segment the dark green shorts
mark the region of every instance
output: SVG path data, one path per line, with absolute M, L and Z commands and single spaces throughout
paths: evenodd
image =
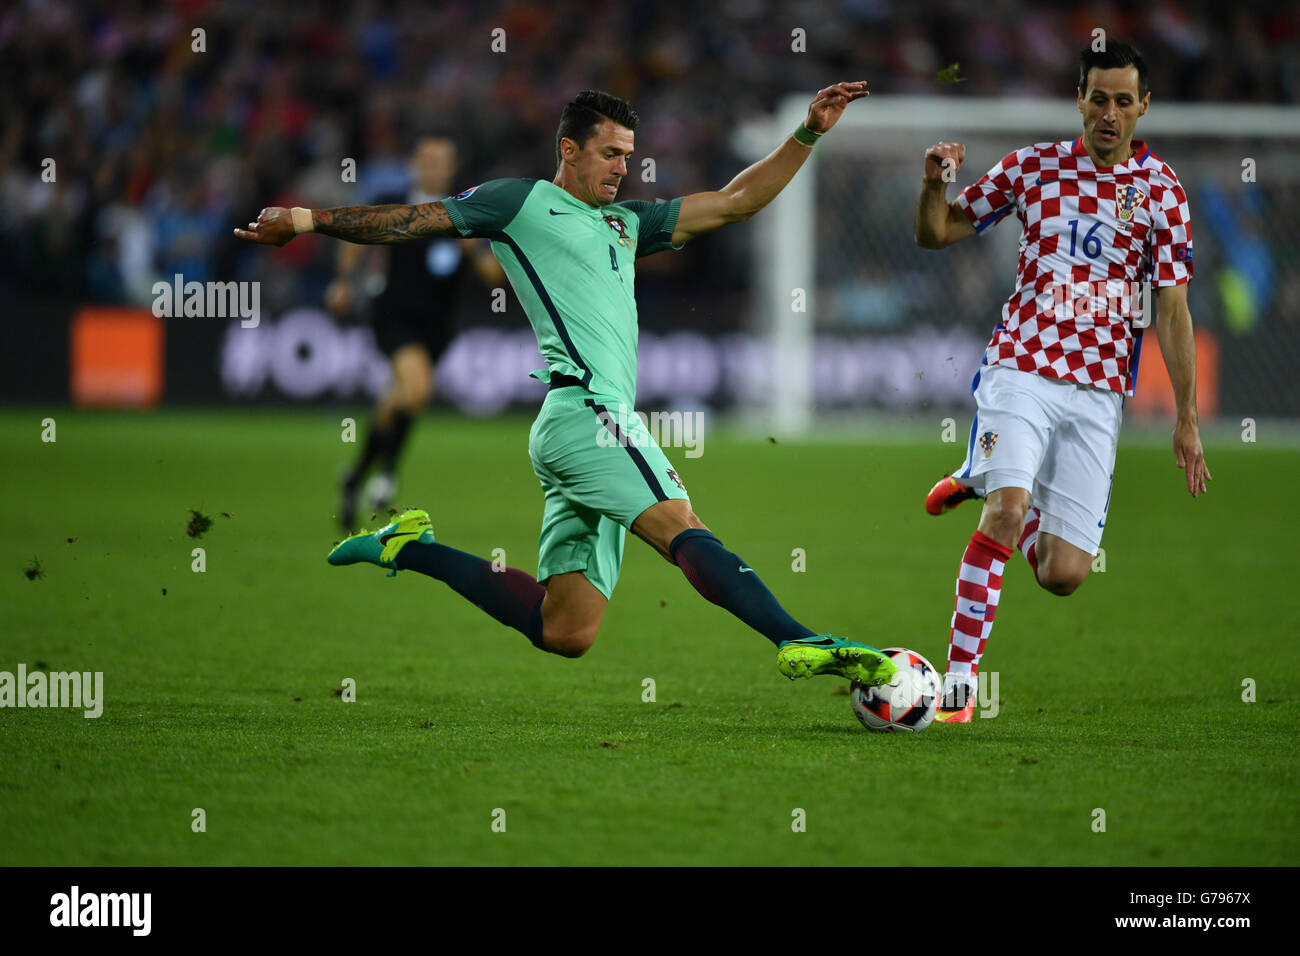
M 689 500 L 682 481 L 638 416 L 616 399 L 591 394 L 579 386 L 550 390 L 530 431 L 529 453 L 546 498 L 539 542 L 538 580 L 544 581 L 554 574 L 581 571 L 607 598 L 612 596 L 621 565 L 626 531 L 643 511 L 660 501 L 672 499 Z

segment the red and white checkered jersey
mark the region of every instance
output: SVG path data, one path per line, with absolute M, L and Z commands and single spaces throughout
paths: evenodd
M 1187 197 L 1172 168 L 1157 157 L 1143 141 L 1132 140 L 1133 158 L 1111 167 L 1097 167 L 1081 140 L 1034 144 L 1009 154 L 955 200 L 981 234 L 1014 211 L 1022 224 L 1016 289 L 1006 302 L 983 361 L 1131 395 L 1140 343 L 1118 302 L 1147 280 L 1157 287 L 1187 283 L 1193 274 L 1193 258 Z

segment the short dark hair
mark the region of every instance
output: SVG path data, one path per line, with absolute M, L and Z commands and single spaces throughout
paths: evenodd
M 1088 74 L 1092 68 L 1113 69 L 1135 66 L 1138 76 L 1138 91 L 1139 99 L 1145 98 L 1148 91 L 1148 77 L 1146 64 L 1140 52 L 1134 47 L 1126 43 L 1106 41 L 1104 50 L 1095 52 L 1090 46 L 1081 51 L 1079 59 L 1079 73 L 1078 88 L 1081 95 L 1087 92 Z
M 628 102 L 605 92 L 588 90 L 581 92 L 570 102 L 563 109 L 555 140 L 557 165 L 561 159 L 560 144 L 562 139 L 567 138 L 576 141 L 581 149 L 591 137 L 595 129 L 604 119 L 608 119 L 635 132 L 640 117 Z

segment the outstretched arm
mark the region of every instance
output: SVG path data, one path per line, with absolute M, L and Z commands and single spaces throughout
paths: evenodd
M 812 151 L 812 147 L 799 142 L 793 135 L 768 156 L 745 169 L 721 190 L 693 194 L 683 197 L 672 238 L 674 245 L 727 224 L 747 220 L 773 200 L 790 181 Z M 820 91 L 810 106 L 804 128 L 814 136 L 820 135 L 832 128 L 849 103 L 869 95 L 865 81 L 838 83 Z
M 421 204 L 342 207 L 325 210 L 288 209 L 283 207 L 269 207 L 262 210 L 257 221 L 249 223 L 248 229 L 235 228 L 234 232 L 237 237 L 258 243 L 282 246 L 300 232 L 314 232 L 360 244 L 390 244 L 425 238 L 444 236 L 460 236 L 441 201 Z
M 956 201 L 947 201 L 946 196 L 947 184 L 965 159 L 965 144 L 945 141 L 932 146 L 925 152 L 923 183 L 914 224 L 915 243 L 924 248 L 939 249 L 975 235 L 977 231 Z
M 1187 302 L 1187 282 L 1157 289 L 1157 333 L 1163 359 L 1174 391 L 1177 413 L 1176 425 L 1172 436 L 1177 466 L 1185 470 L 1188 489 L 1194 498 L 1207 490 L 1206 482 L 1213 479 L 1206 465 L 1199 435 L 1199 426 L 1196 405 L 1196 363 L 1195 344 L 1191 318 Z

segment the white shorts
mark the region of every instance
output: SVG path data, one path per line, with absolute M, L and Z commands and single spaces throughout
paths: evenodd
M 983 495 L 1007 486 L 1030 490 L 1032 504 L 1041 514 L 1039 531 L 1052 534 L 1094 555 L 1100 544 L 1108 510 L 1124 399 L 1121 394 L 995 365 L 980 367 L 972 388 L 978 407 L 971 429 L 966 460 L 953 476 Z

